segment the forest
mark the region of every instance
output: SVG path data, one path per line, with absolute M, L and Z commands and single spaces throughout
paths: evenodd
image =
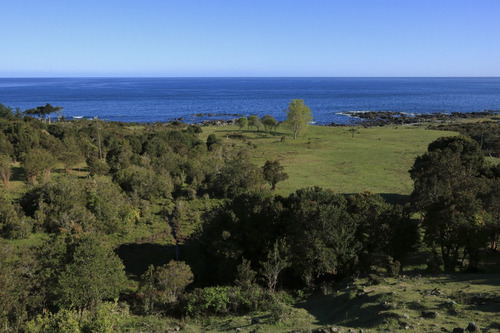
M 207 319 L 266 312 L 268 322 L 278 323 L 275 331 L 288 331 L 278 325 L 287 320 L 292 305 L 310 295 L 360 277 L 375 280 L 401 277 L 417 254 L 424 257 L 425 266 L 418 274 L 460 274 L 482 272 L 482 263 L 493 256 L 498 263 L 498 242 L 500 231 L 500 129 L 498 121 L 432 126 L 455 132 L 432 141 L 413 162 L 409 173 L 413 186 L 412 193 L 400 201 L 359 188 L 358 193 L 337 193 L 328 186 L 299 187 L 287 195 L 276 191 L 290 176 L 278 157 L 257 165 L 251 155 L 259 150 L 258 144 L 244 138 L 249 133 L 264 135 L 278 145 L 304 135 L 306 129 L 299 126 L 288 131 L 271 116 L 238 119 L 225 137 L 202 126 L 180 122 L 141 124 L 82 119 L 68 121 L 59 115 L 60 108 L 48 105 L 20 112 L 0 104 L 0 285 L 0 331 L 5 332 L 161 332 L 177 330 L 197 331 L 188 324 L 203 326 Z

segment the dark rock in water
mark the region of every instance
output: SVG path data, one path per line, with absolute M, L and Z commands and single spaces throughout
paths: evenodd
M 427 311 L 422 311 L 421 316 L 424 318 L 430 319 L 434 319 L 438 317 L 439 315 L 439 313 L 433 311 L 425 312 Z
M 470 322 L 467 327 L 466 330 L 466 331 L 470 332 L 474 332 L 479 331 L 479 327 L 473 322 Z
M 465 330 L 462 328 L 454 328 L 452 332 L 453 333 L 464 333 Z

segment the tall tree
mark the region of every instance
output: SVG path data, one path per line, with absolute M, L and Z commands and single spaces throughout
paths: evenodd
M 440 248 L 446 271 L 454 271 L 457 267 L 458 259 L 461 258 L 463 263 L 465 258 L 469 258 L 469 268 L 477 267 L 479 250 L 485 246 L 487 239 L 484 231 L 487 220 L 486 208 L 481 199 L 481 193 L 487 192 L 488 179 L 483 175 L 488 168 L 478 144 L 470 138 L 459 136 L 437 139 L 429 145 L 427 153 L 417 158 L 409 173 L 414 181 L 414 190 L 412 194 L 412 202 L 416 210 L 423 212 L 423 226 L 425 230 L 424 240 L 431 246 Z
M 9 155 L 0 153 L 0 176 L 5 187 L 5 188 L 9 189 L 9 183 L 12 172 L 11 165 L 11 159 Z
M 284 124 L 293 131 L 294 139 L 296 139 L 299 134 L 304 131 L 313 118 L 312 113 L 309 107 L 305 105 L 304 100 L 300 99 L 294 99 L 289 103 L 288 110 L 284 110 L 287 112 L 287 118 Z

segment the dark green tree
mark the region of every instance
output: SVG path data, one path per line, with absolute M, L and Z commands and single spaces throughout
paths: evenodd
M 288 179 L 288 174 L 284 172 L 284 167 L 280 165 L 279 161 L 275 160 L 276 161 L 266 161 L 265 165 L 262 167 L 263 177 L 271 186 L 271 190 L 275 190 L 278 182 Z
M 345 198 L 330 191 L 316 187 L 299 190 L 289 196 L 285 202 L 285 212 L 283 218 L 286 223 L 286 232 L 287 242 L 290 247 L 291 266 L 307 285 L 312 286 L 316 279 L 324 275 L 346 275 L 355 262 L 357 254 L 360 248 L 360 242 L 355 238 L 356 226 L 347 211 L 347 203 Z
M 266 132 L 267 131 L 271 132 L 276 129 L 279 124 L 278 122 L 273 116 L 269 115 L 266 115 L 261 118 L 261 122 L 264 126 Z
M 476 269 L 479 259 L 479 250 L 485 246 L 487 240 L 484 230 L 486 223 L 485 214 L 487 210 L 480 198 L 482 193 L 486 192 L 488 181 L 485 173 L 488 168 L 478 144 L 470 138 L 460 136 L 440 138 L 430 144 L 427 153 L 417 158 L 409 173 L 414 181 L 414 190 L 412 194 L 412 202 L 415 208 L 423 213 L 423 224 L 425 231 L 424 239 L 430 246 L 440 248 L 442 260 L 447 271 L 454 271 L 458 265 L 458 259 L 462 258 L 461 262 L 464 263 L 465 258 L 469 258 L 469 268 Z
M 208 150 L 213 150 L 214 145 L 218 144 L 220 143 L 220 139 L 214 134 L 210 134 L 207 139 L 206 144 Z
M 0 118 L 2 118 L 10 120 L 14 118 L 14 113 L 13 115 L 12 108 L 10 107 L 8 107 L 0 103 Z
M 239 194 L 252 190 L 260 188 L 264 181 L 262 177 L 262 174 L 257 166 L 250 162 L 248 158 L 245 154 L 241 154 L 228 161 L 227 161 L 216 176 L 213 185 L 214 190 L 225 197 L 233 197 Z
M 46 300 L 51 304 L 65 308 L 74 308 L 81 314 L 86 310 L 94 310 L 102 301 L 116 299 L 123 288 L 126 280 L 123 264 L 110 248 L 100 239 L 95 236 L 82 234 L 77 236 L 60 236 L 50 239 L 42 248 L 42 270 L 39 275 L 44 281 L 44 288 L 46 295 Z

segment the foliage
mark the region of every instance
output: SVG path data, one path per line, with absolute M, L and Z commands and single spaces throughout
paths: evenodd
M 9 187 L 9 182 L 12 174 L 11 165 L 11 159 L 9 155 L 0 153 L 0 176 L 4 185 L 4 187 L 8 189 Z
M 299 190 L 288 197 L 285 203 L 286 214 L 284 218 L 287 222 L 287 242 L 290 246 L 291 266 L 307 285 L 311 285 L 315 279 L 325 274 L 338 274 L 343 275 L 347 273 L 349 268 L 356 260 L 357 252 L 360 246 L 359 241 L 355 236 L 356 228 L 352 218 L 348 213 L 346 207 L 346 199 L 341 195 L 335 194 L 331 191 L 317 187 Z
M 389 256 L 396 260 L 403 262 L 407 255 L 416 249 L 420 240 L 418 224 L 410 219 L 407 212 L 403 210 L 402 206 L 388 204 L 380 195 L 366 192 L 361 194 L 350 195 L 347 199 L 347 208 L 356 226 L 356 238 L 360 243 L 361 247 L 360 252 L 360 267 L 363 271 L 374 265 L 384 264 L 377 262 L 377 255 Z
M 210 134 L 207 139 L 206 141 L 206 145 L 208 150 L 213 150 L 214 146 L 215 145 L 220 143 L 220 139 L 214 134 Z
M 262 168 L 263 173 L 263 177 L 271 186 L 271 190 L 275 190 L 278 182 L 288 179 L 288 174 L 283 171 L 284 167 L 280 165 L 279 161 L 275 160 L 276 161 L 266 161 L 265 165 Z
M 140 288 L 138 293 L 143 302 L 143 308 L 146 313 L 153 313 L 157 307 L 164 311 L 167 305 L 173 305 L 183 293 L 185 288 L 193 282 L 194 276 L 189 266 L 185 263 L 171 260 L 168 264 L 156 267 L 150 265 L 147 271 L 142 275 Z
M 237 272 L 236 277 L 235 284 L 243 289 L 248 289 L 254 286 L 257 273 L 257 272 L 252 269 L 251 266 L 251 261 L 249 261 L 244 258 L 242 258 L 242 260 L 241 264 L 237 266 Z
M 487 169 L 485 161 L 478 144 L 469 138 L 463 137 L 448 137 L 438 139 L 429 145 L 428 152 L 417 158 L 410 174 L 415 183 L 415 187 L 412 196 L 413 203 L 416 208 L 424 212 L 423 224 L 425 231 L 424 239 L 429 246 L 436 246 L 440 248 L 446 271 L 454 271 L 457 267 L 462 252 L 462 262 L 468 256 L 470 268 L 474 269 L 478 263 L 479 250 L 486 245 L 486 234 L 484 228 L 486 224 L 486 216 L 482 202 L 480 198 L 488 181 L 483 175 Z
M 4 105 L 0 103 L 0 118 L 9 119 L 9 120 L 14 118 L 14 115 L 12 111 L 12 108 Z
M 16 331 L 26 317 L 26 306 L 25 302 L 26 298 L 27 290 L 24 279 L 20 277 L 15 263 L 12 258 L 15 256 L 13 248 L 5 244 L 5 242 L 0 239 L 0 330 L 8 332 L 11 331 Z
M 124 285 L 126 279 L 123 265 L 118 257 L 96 236 L 83 234 L 76 236 L 55 236 L 40 248 L 41 255 L 41 271 L 39 276 L 43 281 L 44 291 L 47 295 L 47 300 L 54 306 L 77 309 L 80 314 L 85 310 L 95 310 L 102 301 L 117 298 Z
M 173 185 L 172 180 L 169 174 L 160 174 L 156 173 L 151 169 L 134 165 L 119 171 L 114 175 L 114 180 L 120 185 L 122 189 L 129 193 L 134 193 L 143 199 L 150 200 L 157 197 L 169 197 L 173 190 Z
M 225 197 L 232 197 L 253 189 L 258 189 L 264 181 L 259 168 L 249 161 L 247 155 L 242 153 L 228 161 L 224 165 L 216 176 L 213 185 L 214 190 Z
M 273 117 L 270 115 L 266 115 L 261 118 L 261 122 L 264 126 L 266 132 L 267 131 L 271 132 L 277 128 L 279 124 L 277 120 Z
M 294 140 L 302 132 L 307 128 L 308 123 L 312 121 L 312 115 L 311 111 L 308 106 L 305 105 L 304 100 L 300 99 L 293 99 L 289 104 L 287 112 L 287 118 L 284 124 L 293 131 Z
M 268 289 L 272 292 L 274 292 L 277 284 L 280 272 L 290 266 L 290 262 L 287 255 L 288 249 L 285 240 L 277 240 L 267 254 L 267 260 L 260 262 L 261 267 L 260 274 L 265 278 Z
M 259 118 L 255 115 L 252 115 L 248 117 L 248 127 L 256 127 L 258 132 L 259 131 L 260 131 L 261 122 Z
M 55 160 L 52 154 L 47 151 L 43 149 L 39 148 L 40 149 L 34 149 L 28 152 L 22 156 L 22 165 L 25 171 L 27 180 L 34 184 L 38 178 L 42 177 L 41 180 L 46 181 L 49 179 L 51 171 L 55 164 Z
M 246 117 L 242 117 L 238 119 L 237 118 L 236 123 L 240 129 L 240 130 L 247 126 L 248 124 L 248 119 Z
M 46 118 L 48 114 L 49 118 L 51 113 L 57 113 L 57 117 L 59 118 L 60 111 L 64 108 L 63 107 L 57 106 L 55 107 L 48 103 L 44 106 L 37 106 L 36 108 L 28 109 L 23 112 L 27 115 L 34 115 L 39 117 L 40 118 L 46 119 Z
M 204 317 L 213 315 L 241 314 L 253 310 L 258 310 L 267 308 L 271 301 L 269 295 L 261 289 L 256 287 L 255 288 L 245 289 L 235 286 L 216 286 L 214 287 L 196 288 L 188 296 L 185 311 L 187 315 L 194 317 Z
M 89 174 L 92 175 L 103 175 L 109 172 L 110 171 L 110 167 L 105 160 L 101 159 L 98 158 L 94 156 L 91 156 L 86 159 L 86 163 L 88 167 Z

